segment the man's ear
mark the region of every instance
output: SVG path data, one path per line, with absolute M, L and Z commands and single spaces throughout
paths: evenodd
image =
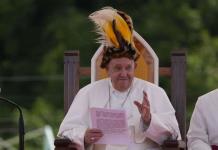
M 103 69 L 105 69 L 108 76 L 109 76 L 109 72 L 108 65 Z
M 137 63 L 135 61 L 134 69 L 136 69 L 137 65 Z
M 108 65 L 106 65 L 105 69 L 108 73 Z

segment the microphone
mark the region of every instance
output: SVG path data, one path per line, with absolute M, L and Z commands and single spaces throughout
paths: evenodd
M 19 116 L 19 123 L 18 121 L 19 125 L 19 150 L 24 150 L 24 133 L 25 135 L 24 126 L 24 121 L 22 111 L 20 106 L 12 101 L 6 98 L 0 97 L 0 101 L 3 101 L 11 105 L 15 106 L 18 110 L 20 115 Z

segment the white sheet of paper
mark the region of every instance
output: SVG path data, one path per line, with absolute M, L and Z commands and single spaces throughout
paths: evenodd
M 98 144 L 112 144 L 125 145 L 129 145 L 130 141 L 130 138 L 128 134 L 128 129 L 126 115 L 125 110 L 110 109 L 102 108 L 90 108 L 90 112 L 91 118 L 92 128 L 96 128 L 101 129 L 104 135 L 100 140 L 95 143 Z

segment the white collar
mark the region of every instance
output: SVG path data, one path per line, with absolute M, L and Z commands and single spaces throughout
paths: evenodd
M 111 78 L 107 79 L 109 80 L 109 84 L 111 91 L 110 89 L 111 94 L 120 95 L 126 95 L 129 91 L 132 85 L 131 86 L 126 90 L 122 92 L 114 88 L 112 82 L 111 83 Z M 133 84 L 134 79 L 133 78 L 132 84 Z

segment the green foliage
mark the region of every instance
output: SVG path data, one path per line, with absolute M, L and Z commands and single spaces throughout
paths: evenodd
M 188 69 L 189 71 L 187 72 L 188 78 L 188 86 L 190 91 L 188 93 L 190 100 L 194 102 L 196 98 L 197 97 L 216 88 L 217 88 L 218 77 L 217 76 L 218 71 L 217 67 L 218 51 L 218 40 L 217 38 L 213 38 L 207 33 L 209 32 L 202 32 L 202 43 L 201 43 L 195 47 L 193 47 L 193 52 L 189 53 L 188 65 Z
M 57 130 L 59 126 L 59 121 L 63 119 L 64 114 L 62 110 L 60 108 L 58 109 L 54 106 L 47 102 L 47 100 L 41 97 L 39 97 L 33 105 L 33 109 L 29 110 L 26 110 L 24 114 L 25 116 L 25 122 L 27 130 L 32 130 L 40 127 L 44 127 L 44 126 L 49 124 L 50 126 L 54 127 L 55 130 L 54 133 L 57 133 Z
M 157 54 L 160 60 L 160 66 L 165 66 L 170 65 L 170 54 L 173 50 L 183 48 L 187 49 L 187 91 L 188 115 L 189 117 L 198 96 L 203 94 L 217 87 L 218 79 L 218 66 L 217 62 L 218 58 L 218 31 L 216 28 L 218 23 L 217 19 L 218 13 L 218 0 L 210 0 L 206 1 L 202 0 L 185 0 L 181 1 L 169 0 L 160 1 L 158 0 L 139 0 L 133 1 L 129 0 L 123 1 L 109 1 L 103 0 L 99 1 L 71 0 L 0 0 L 0 87 L 3 89 L 1 95 L 5 96 L 13 100 L 22 106 L 25 111 L 25 123 L 28 130 L 41 127 L 49 123 L 54 129 L 54 133 L 57 133 L 58 127 L 63 118 L 63 52 L 69 50 L 80 50 L 81 66 L 90 66 L 91 57 L 94 53 L 99 45 L 94 42 L 97 37 L 94 32 L 94 26 L 88 19 L 88 15 L 92 12 L 105 6 L 111 6 L 128 13 L 133 19 L 135 30 L 150 44 Z M 160 85 L 169 92 L 170 84 L 166 79 L 160 78 Z M 82 78 L 80 86 L 84 86 L 90 82 L 90 78 Z

